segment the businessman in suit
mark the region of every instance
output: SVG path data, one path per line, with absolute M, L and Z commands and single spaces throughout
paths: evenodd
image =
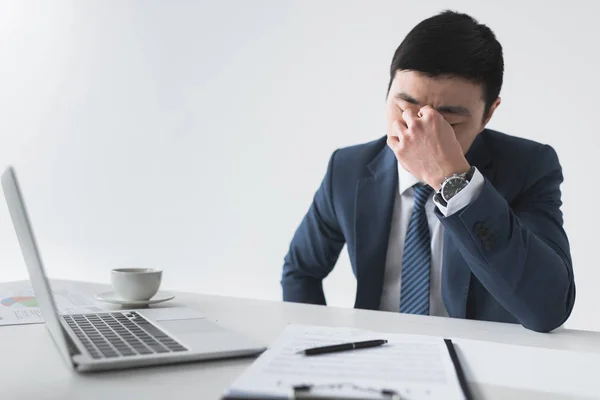
M 326 305 L 322 281 L 333 269 L 342 248 L 346 243 L 357 284 L 355 308 L 516 323 L 537 332 L 548 332 L 562 325 L 571 313 L 575 298 L 575 287 L 568 239 L 563 227 L 560 185 L 564 179 L 556 152 L 549 146 L 486 129 L 487 124 L 499 105 L 504 65 L 501 45 L 491 30 L 467 15 L 446 11 L 421 22 L 410 31 L 393 55 L 386 103 L 387 135 L 372 142 L 339 149 L 332 154 L 323 180 L 308 211 L 296 231 L 285 259 L 281 280 L 284 301 Z

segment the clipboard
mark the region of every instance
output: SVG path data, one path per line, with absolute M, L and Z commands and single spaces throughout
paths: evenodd
M 311 395 L 310 391 L 313 387 L 310 385 L 302 385 L 291 388 L 291 392 L 289 397 L 270 397 L 267 399 L 263 396 L 257 397 L 237 395 L 225 395 L 220 400 L 299 400 L 303 399 L 318 400 L 347 400 L 347 398 L 334 395 L 323 396 L 321 395 Z M 454 344 L 451 339 L 444 339 L 447 348 L 452 361 L 462 390 L 466 400 L 473 400 L 473 398 L 461 364 L 455 349 Z M 403 400 L 403 397 L 392 390 L 384 389 L 370 389 L 372 396 L 358 397 L 355 399 L 364 400 Z M 365 388 L 356 387 L 357 391 Z
M 262 393 L 260 383 L 264 368 L 270 366 L 273 359 L 277 357 L 284 362 L 309 367 L 302 358 L 288 362 L 289 353 L 279 353 L 284 349 L 289 350 L 291 342 L 306 335 L 334 335 L 337 342 L 341 341 L 342 337 L 336 336 L 336 328 L 306 326 L 297 326 L 293 328 L 289 327 L 271 347 L 273 354 L 263 360 L 259 359 L 241 375 L 244 379 L 237 379 L 247 384 L 237 384 L 238 380 L 223 396 L 221 400 L 291 400 L 295 399 L 326 400 L 358 399 L 365 400 L 406 400 L 411 398 L 411 390 L 424 390 L 417 387 L 411 389 L 411 384 L 405 387 L 400 378 L 394 383 L 394 374 L 428 374 L 431 366 L 432 382 L 433 398 L 443 398 L 451 393 L 453 399 L 473 400 L 472 394 L 452 340 L 414 335 L 388 334 L 399 347 L 387 349 L 381 347 L 378 355 L 371 353 L 364 353 L 360 355 L 355 352 L 374 351 L 371 349 L 341 352 L 343 358 L 335 360 L 324 359 L 325 365 L 330 362 L 341 363 L 343 369 L 355 356 L 359 365 L 374 365 L 380 363 L 384 376 L 370 382 L 372 370 L 368 369 L 356 371 L 352 374 L 345 374 L 325 379 L 316 378 L 311 382 L 310 373 L 304 381 L 296 378 L 287 380 L 283 375 L 271 384 L 272 391 L 267 385 Z M 422 353 L 423 350 L 412 350 L 422 345 L 428 346 L 434 341 L 438 353 L 445 361 L 444 374 L 440 376 L 435 364 L 429 364 L 428 358 L 437 353 Z M 411 356 L 424 361 L 415 369 L 410 363 L 400 367 L 403 360 L 409 360 Z M 445 385 L 452 385 L 454 392 L 446 392 Z M 367 331 L 353 330 L 349 334 L 360 334 Z M 391 370 L 385 365 L 391 361 L 394 366 Z M 409 383 L 413 379 L 406 375 L 396 375 L 405 376 Z M 401 345 L 409 346 L 410 350 L 404 350 Z M 352 376 L 361 378 L 353 382 Z M 340 335 L 344 334 L 344 328 L 337 328 L 342 332 Z M 312 360 L 307 357 L 306 362 L 310 364 Z M 385 382 L 390 382 L 387 389 Z M 394 360 L 400 360 L 398 365 Z

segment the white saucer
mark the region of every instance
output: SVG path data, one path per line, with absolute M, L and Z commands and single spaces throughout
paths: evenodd
M 131 300 L 124 300 L 118 297 L 113 291 L 106 292 L 100 293 L 95 296 L 98 300 L 109 303 L 123 306 L 132 307 L 146 306 L 160 303 L 168 301 L 174 298 L 175 296 L 167 292 L 159 292 L 150 299 L 148 300 L 133 301 Z

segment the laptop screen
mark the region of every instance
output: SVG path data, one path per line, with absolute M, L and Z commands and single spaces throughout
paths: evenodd
M 48 328 L 62 355 L 72 364 L 68 350 L 66 337 L 61 325 L 58 312 L 49 282 L 46 276 L 40 254 L 18 181 L 14 169 L 10 166 L 3 174 L 1 180 L 4 193 L 12 221 L 30 278 L 35 295 L 43 317 Z

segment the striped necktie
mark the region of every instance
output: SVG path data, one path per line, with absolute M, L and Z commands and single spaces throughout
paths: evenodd
M 431 244 L 430 233 L 426 215 L 425 205 L 434 190 L 429 185 L 416 184 L 414 188 L 414 206 L 405 239 L 402 263 L 400 313 L 429 315 L 429 308 L 430 271 L 431 261 Z

